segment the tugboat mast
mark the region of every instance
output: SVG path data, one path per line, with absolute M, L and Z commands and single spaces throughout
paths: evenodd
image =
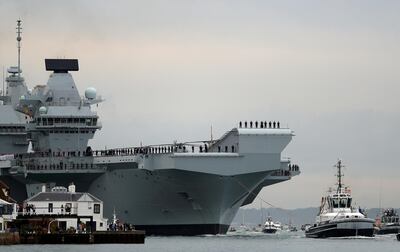
M 22 31 L 21 32 L 22 28 L 21 26 L 22 22 L 21 20 L 17 20 L 17 40 L 18 56 L 18 77 L 20 77 L 21 70 L 20 69 L 20 55 L 21 45 L 20 43 L 22 39 L 21 35 Z
M 333 167 L 337 167 L 338 171 L 337 175 L 338 181 L 338 191 L 339 193 L 342 187 L 342 179 L 343 175 L 342 173 L 342 169 L 344 166 L 342 165 L 342 161 L 340 160 L 338 160 L 337 164 Z

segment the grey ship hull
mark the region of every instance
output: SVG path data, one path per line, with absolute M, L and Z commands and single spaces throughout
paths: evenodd
M 178 235 L 213 234 L 226 233 L 230 224 L 247 193 L 235 180 L 240 179 L 247 185 L 251 185 L 262 180 L 262 174 L 244 175 L 239 178 L 235 178 L 181 171 L 137 172 L 122 170 L 100 176 L 90 187 L 88 191 L 96 195 L 100 195 L 108 202 L 105 215 L 111 214 L 114 206 L 119 209 L 119 217 L 145 230 L 147 234 Z M 115 196 L 122 192 L 128 192 L 120 197 Z
M 254 187 L 262 182 L 266 183 L 265 178 L 269 172 L 262 172 L 237 176 L 222 176 L 192 172 L 172 170 L 155 171 L 151 172 L 138 169 L 116 169 L 102 174 L 49 174 L 45 175 L 41 174 L 31 175 L 25 178 L 19 177 L 7 177 L 6 182 L 10 183 L 14 197 L 22 197 L 27 194 L 34 194 L 34 190 L 40 190 L 40 186 L 34 186 L 28 193 L 24 184 L 53 182 L 59 185 L 68 185 L 72 180 L 83 191 L 87 191 L 104 201 L 104 217 L 111 217 L 115 207 L 118 218 L 124 222 L 133 223 L 136 228 L 146 230 L 146 234 L 165 235 L 187 235 L 210 234 L 222 234 L 226 233 L 239 208 L 251 193 L 246 189 Z M 272 184 L 280 181 L 279 178 L 268 181 Z

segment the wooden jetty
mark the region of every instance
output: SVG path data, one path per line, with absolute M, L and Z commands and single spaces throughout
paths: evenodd
M 0 233 L 0 245 L 9 245 L 20 244 L 20 240 L 19 233 L 17 232 L 7 232 L 3 233 Z
M 0 234 L 0 245 L 27 244 L 108 244 L 144 244 L 145 238 L 145 232 L 136 230 L 134 231 L 101 231 L 90 233 L 29 233 L 19 234 L 18 232 L 12 233 L 4 233 Z

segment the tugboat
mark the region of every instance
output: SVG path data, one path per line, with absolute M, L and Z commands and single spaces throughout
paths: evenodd
M 296 226 L 293 225 L 291 221 L 292 220 L 289 221 L 288 230 L 291 232 L 297 232 L 298 231 Z
M 391 208 L 384 210 L 382 215 L 380 219 L 377 220 L 375 224 L 377 228 L 376 230 L 376 234 L 396 234 L 400 232 L 400 228 L 399 217 L 395 209 Z
M 338 177 L 338 185 L 336 190 L 330 190 L 329 195 L 322 198 L 320 211 L 316 219 L 316 223 L 305 231 L 306 237 L 313 238 L 342 237 L 361 236 L 367 236 L 372 237 L 374 234 L 374 220 L 366 217 L 360 210 L 352 206 L 352 198 L 350 189 L 342 184 L 342 170 L 343 166 L 341 161 L 339 160 L 335 166 L 338 170 L 337 179 Z
M 265 233 L 273 234 L 277 232 L 279 230 L 281 230 L 281 225 L 279 223 L 275 223 L 273 222 L 271 217 L 269 216 L 266 221 L 262 230 Z

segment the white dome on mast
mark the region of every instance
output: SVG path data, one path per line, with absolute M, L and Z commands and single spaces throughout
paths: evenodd
M 91 87 L 90 87 L 86 89 L 85 92 L 85 97 L 90 100 L 92 100 L 96 98 L 97 92 L 95 88 Z
M 47 108 L 43 106 L 39 108 L 39 113 L 42 114 L 46 114 L 47 112 Z

